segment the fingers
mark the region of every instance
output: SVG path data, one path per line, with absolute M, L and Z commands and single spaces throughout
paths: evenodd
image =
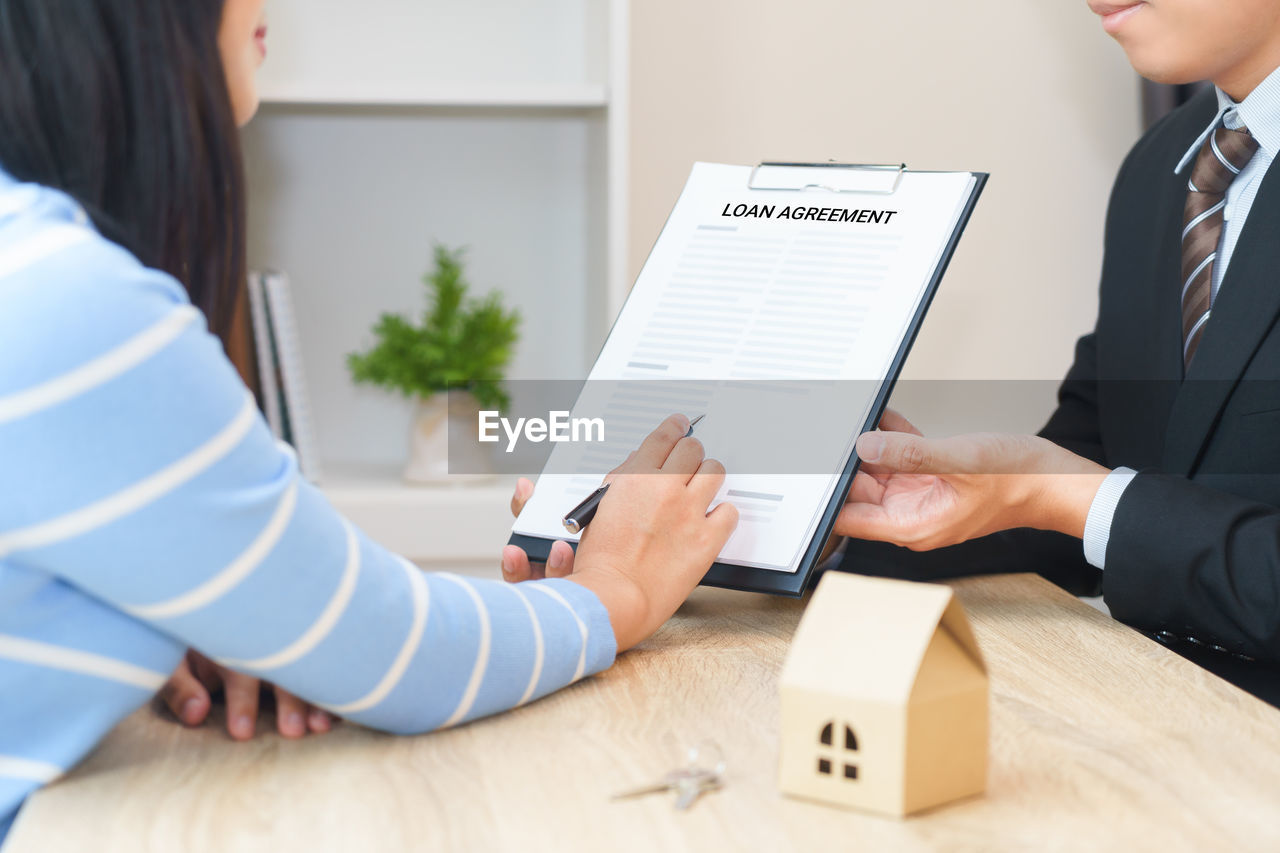
M 895 471 L 913 472 L 907 469 L 895 467 L 892 457 L 885 454 L 884 447 L 877 438 L 860 439 L 858 445 L 858 453 L 863 463 L 860 470 L 883 485 Z M 886 409 L 880 421 L 877 433 L 867 433 L 868 436 L 889 433 L 923 438 L 923 434 L 909 421 L 894 409 Z M 914 469 L 915 473 L 925 473 L 924 469 Z
M 880 486 L 885 486 L 894 475 L 894 471 L 886 467 L 861 461 L 858 470 L 858 474 L 864 474 L 876 481 Z
M 192 649 L 184 659 L 162 691 L 161 698 L 173 713 L 186 725 L 197 725 L 207 719 L 212 703 L 212 693 L 222 687 L 227 709 L 227 730 L 234 740 L 249 740 L 254 734 L 262 684 L 259 680 L 221 667 Z M 322 733 L 331 730 L 335 718 L 321 709 L 314 708 L 281 688 L 273 687 L 276 706 L 277 730 L 286 738 L 303 737 L 308 732 Z
M 222 687 L 224 670 L 219 666 L 192 648 L 188 652 L 187 657 L 191 670 L 196 677 L 207 689 L 212 694 Z
M 856 473 L 845 502 L 833 525 L 832 543 L 841 537 L 868 539 L 884 538 L 882 529 L 868 526 L 874 523 L 882 523 L 886 517 L 881 505 L 885 495 L 888 471 L 877 466 L 864 464 Z
M 320 734 L 331 730 L 334 718 L 324 710 L 313 707 L 279 687 L 273 687 L 276 702 L 277 728 L 281 735 L 287 738 L 301 738 L 309 732 Z
M 863 470 L 858 470 L 845 502 L 880 504 L 886 489 L 883 484 L 873 476 Z
M 248 740 L 253 737 L 257 718 L 260 683 L 258 679 L 228 670 L 224 674 L 224 690 L 227 709 L 227 731 L 234 740 Z
M 706 516 L 717 540 L 716 553 L 721 550 L 736 528 L 739 520 L 739 511 L 732 503 L 721 503 Z
M 696 500 L 700 501 L 705 505 L 709 505 L 718 493 L 724 482 L 726 474 L 723 464 L 714 459 L 705 459 L 700 465 L 697 471 L 689 483 L 689 488 Z
M 564 540 L 558 540 L 552 544 L 546 565 L 531 561 L 525 551 L 518 546 L 509 545 L 504 548 L 502 559 L 502 571 L 504 579 L 511 584 L 548 577 L 555 578 L 565 577 L 573 572 L 575 553 L 571 545 Z
M 523 548 L 515 545 L 508 545 L 503 548 L 501 566 L 504 580 L 510 583 L 517 583 L 543 577 L 541 566 L 531 562 Z
M 863 434 L 858 438 L 856 446 L 859 457 L 865 462 L 894 471 L 905 473 L 942 473 L 945 468 L 950 467 L 954 471 L 956 466 L 947 466 L 946 454 L 940 452 L 939 444 L 912 434 L 896 432 L 871 431 Z
M 919 436 L 923 436 L 923 433 L 919 430 L 907 419 L 895 410 L 891 409 L 886 409 L 881 419 L 879 426 L 879 430 L 909 433 Z
M 525 505 L 532 496 L 534 491 L 534 484 L 527 478 L 521 477 L 517 481 L 512 499 L 510 503 L 510 508 L 513 516 L 519 516 Z
M 552 544 L 545 568 L 545 577 L 552 578 L 562 578 L 572 574 L 575 555 L 574 550 L 567 541 L 558 540 Z
M 306 703 L 279 687 L 273 687 L 276 703 L 276 711 L 277 729 L 284 738 L 301 738 L 306 734 L 308 728 Z
M 833 532 L 842 536 L 865 540 L 885 541 L 898 543 L 901 538 L 901 532 L 881 507 L 870 503 L 848 503 L 843 506 L 834 525 Z
M 677 442 L 664 463 L 660 467 L 664 473 L 684 475 L 686 483 L 697 471 L 705 458 L 705 450 L 700 441 L 691 437 L 684 437 Z
M 667 418 L 643 441 L 629 465 L 641 470 L 654 470 L 662 468 L 678 442 L 685 437 L 689 427 L 689 418 L 678 413 Z
M 193 673 L 185 655 L 182 661 L 161 692 L 161 698 L 170 711 L 185 725 L 194 726 L 201 724 L 207 718 L 212 704 L 209 692 Z
M 610 484 L 618 475 L 626 473 L 632 470 L 636 467 L 635 462 L 637 451 L 631 451 L 623 462 L 618 466 L 609 472 L 603 480 L 603 484 Z
M 325 711 L 314 707 L 309 710 L 307 718 L 309 728 L 312 733 L 320 734 L 325 733 L 331 730 L 335 718 Z

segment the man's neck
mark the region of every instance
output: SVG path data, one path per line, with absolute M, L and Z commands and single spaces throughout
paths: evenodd
M 1235 102 L 1240 103 L 1275 70 L 1280 67 L 1280 42 L 1266 51 L 1259 51 L 1215 77 L 1212 82 Z

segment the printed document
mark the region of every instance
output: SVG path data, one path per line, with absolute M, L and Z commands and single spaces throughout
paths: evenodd
M 605 440 L 556 445 L 530 501 L 513 526 L 514 534 L 573 541 L 560 522 L 663 418 L 675 412 L 706 416 L 694 431 L 709 455 L 723 462 L 729 474 L 716 500 L 736 504 L 742 520 L 718 559 L 723 563 L 784 572 L 796 571 L 839 482 L 858 435 L 867 428 L 877 396 L 888 379 L 976 182 L 973 173 L 901 172 L 889 193 L 884 174 L 843 171 L 839 189 L 830 188 L 832 170 L 778 172 L 782 184 L 763 189 L 750 167 L 697 163 L 594 366 L 573 413 L 601 419 Z

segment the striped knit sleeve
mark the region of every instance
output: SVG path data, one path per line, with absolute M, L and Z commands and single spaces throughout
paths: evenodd
M 421 571 L 374 543 L 337 513 L 319 491 L 301 479 L 292 452 L 274 442 L 245 388 L 175 280 L 146 268 L 84 226 L 42 224 L 0 249 L 0 561 L 55 576 L 138 623 L 360 723 L 401 734 L 453 725 L 528 702 L 611 665 L 616 647 L 607 612 L 593 593 L 566 579 L 514 585 Z M 122 665 L 133 665 L 128 648 L 114 650 Z

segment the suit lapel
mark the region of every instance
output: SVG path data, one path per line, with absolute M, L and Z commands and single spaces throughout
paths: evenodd
M 1155 333 L 1149 339 L 1149 351 L 1144 355 L 1147 369 L 1137 375 L 1146 380 L 1155 379 L 1154 385 L 1165 404 L 1162 411 L 1167 414 L 1173 405 L 1183 374 L 1181 328 L 1181 232 L 1187 184 L 1186 174 L 1174 174 L 1170 165 L 1165 191 L 1157 209 L 1165 211 L 1158 258 L 1153 266 L 1157 271 L 1155 294 Z
M 1233 254 L 1196 355 L 1175 399 L 1167 431 L 1163 467 L 1167 472 L 1190 476 L 1222 409 L 1280 310 L 1280 222 L 1280 169 L 1273 163 L 1264 177 Z
M 1099 365 L 1106 420 L 1113 463 L 1139 468 L 1164 465 L 1164 453 L 1173 407 L 1182 382 L 1179 293 L 1181 212 L 1186 192 L 1186 177 L 1172 172 L 1179 155 L 1171 151 L 1150 155 L 1150 175 L 1144 176 L 1143 203 L 1128 211 L 1128 216 L 1138 221 L 1118 223 L 1121 229 L 1108 246 L 1108 254 L 1131 253 L 1131 262 L 1105 274 L 1103 301 L 1099 318 L 1099 329 L 1107 329 L 1099 348 L 1105 357 Z

